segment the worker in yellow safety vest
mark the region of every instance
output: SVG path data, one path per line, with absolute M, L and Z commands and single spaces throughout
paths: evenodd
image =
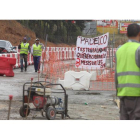
M 130 24 L 127 28 L 127 36 L 129 40 L 119 48 L 118 49 L 116 53 L 116 63 L 115 78 L 115 82 L 117 93 L 117 95 L 120 99 L 120 119 L 123 120 L 140 120 L 140 41 L 140 27 L 138 24 L 134 23 L 135 24 Z
M 24 37 L 22 43 L 21 41 L 18 47 L 19 50 L 20 48 L 20 58 L 21 68 L 21 72 L 23 72 L 23 60 L 24 58 L 25 66 L 25 71 L 27 71 L 27 65 L 28 51 L 30 54 L 30 46 L 28 42 L 27 44 L 27 39 L 28 38 Z
M 40 70 L 40 61 L 42 53 L 43 48 L 44 50 L 44 45 L 43 44 L 39 42 L 39 38 L 37 38 L 36 41 L 36 43 L 32 45 L 32 48 L 31 52 L 33 56 L 34 63 L 34 67 L 35 71 L 36 72 Z

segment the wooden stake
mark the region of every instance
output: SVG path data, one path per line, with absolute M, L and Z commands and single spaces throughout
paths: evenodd
M 9 120 L 10 116 L 11 107 L 11 103 L 12 101 L 13 95 L 9 95 L 9 100 L 10 100 L 9 104 L 9 108 L 7 120 Z

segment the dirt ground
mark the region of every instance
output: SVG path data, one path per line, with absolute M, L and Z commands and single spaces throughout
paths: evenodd
M 68 95 L 68 113 L 70 117 L 71 118 L 66 118 L 66 120 L 118 120 L 119 118 L 119 110 L 117 106 L 114 102 L 113 100 L 115 93 L 116 92 L 110 91 L 81 91 L 65 90 Z M 14 69 L 15 76 L 13 77 L 0 77 L 0 120 L 6 120 L 7 118 L 8 113 L 9 101 L 8 97 L 11 93 L 13 95 L 13 99 L 11 109 L 10 120 L 25 120 L 19 114 L 19 110 L 22 105 L 22 101 L 23 85 L 25 82 L 30 81 L 30 78 L 33 77 L 35 82 L 36 80 L 37 82 L 38 77 L 37 73 L 34 72 L 34 70 L 33 66 L 28 66 L 27 72 L 20 73 L 20 69 Z M 41 116 L 41 112 L 31 111 L 27 119 L 32 120 L 46 120 L 46 118 Z M 60 97 L 63 95 L 60 93 L 54 96 L 58 97 Z M 57 114 L 56 119 L 60 119 L 62 118 L 58 115 Z M 33 107 L 33 104 L 31 104 L 30 107 Z M 45 80 L 42 78 L 40 78 L 40 80 Z
M 96 105 L 90 104 L 87 105 L 83 104 L 68 104 L 68 116 L 69 114 L 70 118 L 65 118 L 65 120 L 117 120 L 119 119 L 119 115 L 118 113 L 119 111 L 115 104 L 113 106 L 109 105 L 104 106 L 100 105 Z M 21 105 L 22 107 L 22 102 L 20 101 L 13 101 L 11 107 L 10 121 L 11 120 L 25 120 L 25 118 L 22 118 L 19 114 L 19 109 Z M 0 120 L 6 120 L 8 115 L 8 111 L 9 103 L 8 101 L 0 101 Z M 44 117 L 42 117 L 41 112 L 37 111 L 31 111 L 28 117 L 27 116 L 27 120 L 48 120 Z M 61 117 L 58 113 L 56 116 L 56 120 L 60 120 L 61 118 Z

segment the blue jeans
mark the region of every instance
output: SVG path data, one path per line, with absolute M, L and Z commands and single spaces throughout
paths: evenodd
M 34 67 L 35 71 L 39 70 L 40 68 L 40 57 L 42 56 L 33 56 L 34 63 Z

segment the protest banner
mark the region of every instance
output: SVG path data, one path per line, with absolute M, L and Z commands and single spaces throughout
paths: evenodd
M 109 37 L 109 33 L 105 33 L 107 34 L 104 34 L 100 36 L 92 38 L 87 38 L 80 36 L 77 37 L 76 50 L 76 59 L 75 66 L 78 68 L 93 69 L 97 69 L 95 68 L 100 69 L 98 68 L 103 69 L 105 67 L 107 52 L 108 41 Z

